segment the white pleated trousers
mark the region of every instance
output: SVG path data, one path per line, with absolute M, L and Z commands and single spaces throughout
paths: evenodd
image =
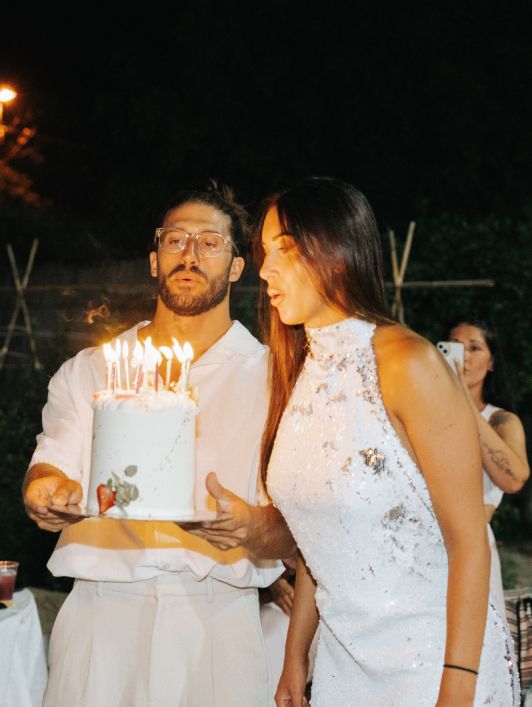
M 60 611 L 53 629 L 50 644 L 50 675 L 42 707 L 271 707 L 273 695 L 260 623 L 257 590 L 239 589 L 209 578 L 199 582 L 186 572 L 163 575 L 149 580 L 129 583 L 77 581 Z

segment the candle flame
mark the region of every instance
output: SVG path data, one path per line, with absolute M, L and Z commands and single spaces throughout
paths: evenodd
M 179 343 L 175 338 L 172 338 L 173 350 L 179 362 L 181 363 L 185 360 L 185 356 L 184 352 Z
M 143 344 L 137 340 L 133 348 L 130 362 L 129 355 L 129 347 L 127 341 L 122 342 L 118 338 L 114 345 L 107 343 L 103 344 L 103 354 L 106 362 L 108 375 L 108 391 L 112 382 L 114 392 L 120 385 L 120 360 L 124 358 L 126 369 L 126 386 L 129 391 L 129 365 L 137 369 L 134 386 L 138 394 L 143 386 L 144 374 L 153 373 L 158 376 L 158 368 L 163 361 L 163 356 L 169 362 L 166 368 L 166 388 L 169 388 L 169 384 L 171 372 L 171 362 L 175 356 L 182 366 L 180 381 L 184 391 L 188 385 L 188 378 L 190 370 L 190 364 L 194 355 L 192 346 L 186 341 L 182 347 L 176 339 L 172 337 L 172 347 L 166 346 L 155 347 L 152 343 L 152 338 L 148 337 Z M 158 386 L 156 381 L 154 387 L 157 393 Z
M 143 349 L 142 344 L 137 340 L 133 349 L 131 364 L 133 367 L 137 367 L 142 361 L 143 357 Z
M 120 355 L 120 342 L 118 339 L 114 348 L 110 343 L 103 344 L 104 357 L 107 363 L 114 363 L 119 361 Z
M 157 363 L 159 363 L 162 358 L 160 352 L 155 348 L 151 342 L 151 337 L 148 337 L 145 341 L 144 348 L 143 365 L 146 372 L 154 372 Z
M 159 349 L 160 350 L 167 360 L 171 361 L 173 357 L 173 352 L 171 348 L 166 346 L 160 346 Z
M 103 352 L 106 363 L 109 363 L 113 361 L 113 357 L 114 353 L 110 344 L 109 343 L 105 343 L 104 345 L 103 343 Z

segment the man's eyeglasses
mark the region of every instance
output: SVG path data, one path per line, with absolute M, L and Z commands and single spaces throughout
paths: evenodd
M 190 237 L 196 240 L 198 254 L 202 257 L 215 257 L 221 255 L 227 248 L 228 244 L 233 247 L 236 255 L 238 255 L 238 250 L 234 242 L 228 237 L 213 231 L 204 231 L 197 233 L 188 232 L 181 228 L 176 227 L 168 228 L 157 228 L 155 232 L 155 242 L 161 251 L 175 254 L 185 251 Z

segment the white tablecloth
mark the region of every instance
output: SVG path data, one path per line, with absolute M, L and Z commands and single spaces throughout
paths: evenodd
M 0 707 L 40 707 L 47 679 L 47 669 L 42 631 L 34 598 L 29 590 L 25 589 L 14 594 L 14 606 L 0 611 Z

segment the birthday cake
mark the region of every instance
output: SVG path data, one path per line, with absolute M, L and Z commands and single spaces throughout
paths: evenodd
M 195 419 L 198 410 L 197 405 L 188 392 L 174 392 L 164 389 L 157 392 L 149 391 L 112 393 L 108 390 L 95 393 L 93 403 L 94 414 L 90 482 L 88 491 L 87 514 L 124 519 L 160 520 L 192 516 L 194 511 Z

